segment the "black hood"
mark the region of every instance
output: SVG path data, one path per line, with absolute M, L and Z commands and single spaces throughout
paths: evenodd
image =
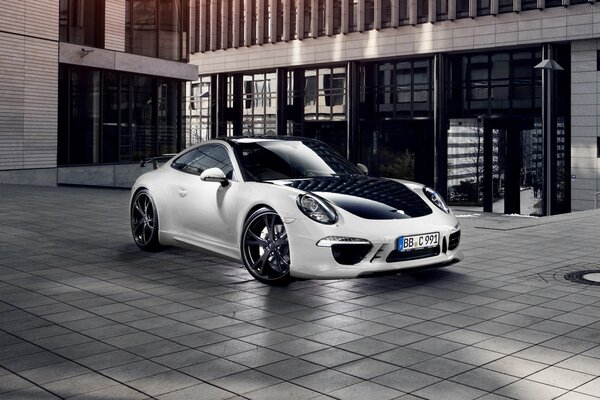
M 321 177 L 275 182 L 305 191 L 315 193 L 331 202 L 337 206 L 360 217 L 368 219 L 400 219 L 420 217 L 433 213 L 431 209 L 420 196 L 403 184 L 392 180 L 360 176 L 342 176 L 340 177 Z

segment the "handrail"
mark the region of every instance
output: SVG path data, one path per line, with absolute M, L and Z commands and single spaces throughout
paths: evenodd
M 598 199 L 599 201 L 600 192 L 596 192 L 595 194 L 594 192 L 595 205 L 595 209 L 598 209 Z

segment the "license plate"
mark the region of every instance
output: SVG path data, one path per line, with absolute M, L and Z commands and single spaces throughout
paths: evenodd
M 407 236 L 403 236 L 399 237 L 397 247 L 400 252 L 416 250 L 425 248 L 436 247 L 439 243 L 439 233 L 430 233 L 426 234 Z

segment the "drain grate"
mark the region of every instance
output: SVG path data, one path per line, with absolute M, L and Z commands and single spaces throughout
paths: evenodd
M 582 271 L 577 271 L 566 273 L 564 276 L 565 279 L 569 281 L 582 284 L 595 285 L 600 286 L 600 270 L 580 270 Z

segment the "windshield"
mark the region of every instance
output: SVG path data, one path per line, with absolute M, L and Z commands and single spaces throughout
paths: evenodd
M 298 179 L 319 176 L 332 176 L 363 175 L 359 169 L 328 146 L 318 141 L 282 140 L 272 140 L 267 139 L 248 141 L 241 140 L 237 142 L 237 150 L 240 163 L 247 180 L 259 180 Z

